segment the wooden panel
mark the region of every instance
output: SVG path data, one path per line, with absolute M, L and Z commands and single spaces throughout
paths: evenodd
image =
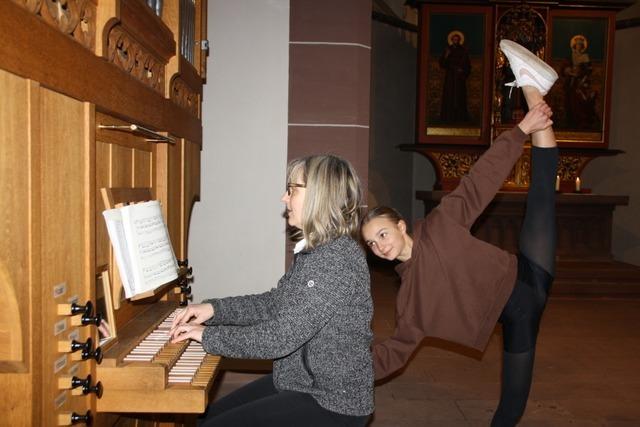
M 160 413 L 174 412 L 177 413 L 202 413 L 206 409 L 207 395 L 207 390 L 201 389 L 195 389 L 188 386 L 173 386 L 164 390 L 146 390 L 146 392 L 121 390 L 114 391 L 110 390 L 105 390 L 103 396 L 98 402 L 97 407 L 100 412 L 137 412 Z M 134 406 L 131 402 L 135 402 Z
M 119 188 L 101 188 L 100 192 L 105 209 L 112 209 L 122 204 L 128 204 L 132 203 L 145 202 L 153 199 L 151 189 L 147 187 L 139 188 L 134 188 L 123 187 Z
M 0 100 L 0 193 L 3 206 L 11 206 L 11 209 L 0 209 L 0 239 L 3 243 L 0 247 L 0 300 L 4 302 L 0 315 L 0 363 L 16 363 L 15 367 L 1 370 L 12 371 L 25 361 L 25 351 L 28 344 L 28 332 L 24 331 L 28 327 L 29 309 L 27 304 L 19 304 L 19 301 L 28 301 L 29 293 L 29 276 L 26 264 L 20 261 L 29 258 L 29 216 L 24 214 L 29 211 L 30 194 L 29 189 L 29 86 L 27 81 L 0 70 L 0 90 L 3 94 Z
M 138 188 L 151 188 L 153 185 L 152 181 L 153 161 L 153 157 L 151 152 L 137 149 L 133 151 L 133 179 L 132 186 Z
M 0 298 L 2 305 L 0 317 L 0 389 L 7 391 L 0 400 L 0 410 L 3 414 L 3 424 L 15 426 L 32 426 L 32 411 L 39 411 L 39 402 L 34 402 L 31 383 L 37 377 L 30 357 L 41 348 L 37 339 L 30 343 L 31 330 L 37 331 L 31 320 L 32 306 L 40 305 L 40 295 L 34 295 L 34 287 L 40 273 L 39 257 L 30 250 L 40 246 L 40 220 L 36 214 L 40 209 L 39 168 L 33 166 L 39 161 L 39 135 L 37 131 L 39 124 L 32 119 L 39 117 L 38 88 L 37 84 L 0 70 L 0 131 L 0 207 L 0 225 Z
M 133 187 L 133 150 L 117 145 L 111 145 L 110 164 L 110 178 L 109 187 Z
M 183 239 L 181 223 L 182 207 L 182 200 L 184 188 L 184 183 L 182 173 L 182 168 L 184 161 L 183 153 L 184 139 L 178 143 L 168 147 L 169 157 L 168 155 L 167 192 L 167 223 L 173 247 L 177 257 L 180 251 Z
M 128 390 L 137 390 L 141 393 L 147 390 L 164 389 L 167 384 L 167 370 L 166 366 L 148 363 L 147 364 L 139 363 L 135 367 L 127 368 L 100 366 L 98 369 L 103 386 L 107 389 Z
M 185 141 L 184 148 L 184 190 L 181 232 L 182 237 L 180 249 L 176 255 L 180 260 L 184 260 L 188 258 L 189 227 L 192 213 L 195 202 L 200 200 L 200 157 L 201 151 L 198 145 Z
M 94 158 L 92 125 L 94 112 L 90 106 L 50 90 L 41 89 L 42 173 L 42 213 L 43 219 L 41 254 L 43 266 L 41 278 L 41 294 L 43 302 L 39 315 L 41 320 L 43 349 L 40 358 L 42 373 L 41 395 L 42 401 L 42 417 L 40 425 L 55 425 L 57 411 L 73 411 L 84 413 L 88 405 L 86 396 L 76 397 L 57 388 L 57 375 L 69 374 L 69 369 L 77 365 L 74 374 L 83 377 L 90 373 L 91 364 L 87 362 L 72 363 L 67 356 L 67 366 L 54 374 L 54 363 L 65 354 L 58 352 L 58 341 L 73 339 L 72 333 L 77 334 L 75 338 L 84 342 L 92 333 L 92 329 L 84 327 L 70 327 L 69 318 L 57 315 L 57 303 L 67 303 L 74 297 L 82 304 L 93 296 L 94 258 L 93 248 L 95 215 L 93 188 L 96 182 L 90 177 Z M 54 324 L 67 319 L 67 329 L 54 336 Z M 66 286 L 66 292 L 54 298 L 54 286 Z M 60 398 L 66 395 L 66 401 Z
M 157 156 L 155 164 L 156 168 L 154 177 L 157 183 L 157 187 L 156 198 L 161 202 L 165 218 L 169 231 L 172 244 L 177 257 L 180 246 L 181 232 L 180 222 L 181 220 L 182 180 L 181 176 L 182 162 L 182 154 L 181 147 L 184 142 L 180 141 L 173 145 L 163 144 L 157 146 L 155 151 Z
M 96 266 L 101 266 L 109 263 L 109 255 L 110 243 L 105 222 L 101 214 L 105 209 L 102 198 L 96 197 L 95 209 L 96 213 Z M 100 141 L 96 141 L 96 166 L 95 179 L 96 183 L 95 190 L 96 194 L 100 194 L 100 189 L 110 186 L 109 180 L 110 170 L 110 145 Z

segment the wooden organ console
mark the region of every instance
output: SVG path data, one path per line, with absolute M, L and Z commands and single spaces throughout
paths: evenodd
M 168 330 L 176 310 L 175 304 L 164 302 L 158 302 L 143 316 L 137 319 L 127 329 L 124 334 L 119 334 L 117 344 L 106 353 L 101 364 L 97 368 L 98 375 L 102 380 L 104 394 L 97 402 L 97 410 L 101 412 L 130 412 L 132 403 L 138 412 L 155 413 L 165 412 L 188 413 L 203 413 L 206 407 L 208 393 L 221 357 L 206 354 L 198 342 L 169 344 Z M 149 328 L 149 320 L 154 320 Z
M 169 344 L 166 333 L 166 322 L 181 304 L 187 304 L 190 292 L 187 244 L 191 211 L 200 194 L 201 109 L 202 86 L 206 76 L 206 0 L 12 0 L 0 2 L 0 150 L 0 300 L 0 378 L 2 425 L 21 426 L 95 425 L 102 426 L 163 426 L 192 424 L 194 414 L 204 410 L 220 358 L 205 354 L 197 344 Z M 110 189 L 124 201 L 133 193 L 143 192 L 160 201 L 180 270 L 178 279 L 165 285 L 148 297 L 132 301 L 124 298 L 102 213 L 105 207 L 99 190 Z

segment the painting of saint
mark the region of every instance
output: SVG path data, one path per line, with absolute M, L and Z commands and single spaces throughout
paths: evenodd
M 611 29 L 608 18 L 585 16 L 563 15 L 552 18 L 552 38 L 550 48 L 550 63 L 560 76 L 556 89 L 550 92 L 548 101 L 554 112 L 554 128 L 561 139 L 568 141 L 586 141 L 601 142 L 603 135 L 604 119 L 607 108 L 607 76 L 611 73 L 606 68 L 610 66 L 607 56 L 607 48 Z
M 457 140 L 472 143 L 482 143 L 486 100 L 489 95 L 489 87 L 486 80 L 486 74 L 490 71 L 488 57 L 485 53 L 488 43 L 488 9 L 469 6 L 461 9 L 442 6 L 423 10 L 423 19 L 429 24 L 423 28 L 420 63 L 420 98 L 421 134 L 429 141 Z
M 467 107 L 467 80 L 471 71 L 471 64 L 468 51 L 464 44 L 465 36 L 460 30 L 454 30 L 449 33 L 447 37 L 448 46 L 444 50 L 439 60 L 439 65 L 444 71 L 444 79 L 440 114 L 440 118 L 443 123 L 463 123 L 469 121 L 469 115 Z
M 596 111 L 596 100 L 598 95 L 597 91 L 593 88 L 591 78 L 593 70 L 592 64 L 588 52 L 587 54 L 588 40 L 584 35 L 578 34 L 572 37 L 569 44 L 571 51 L 571 63 L 563 69 L 565 100 L 565 108 L 566 120 L 574 127 L 581 129 L 593 127 L 597 128 L 600 127 L 600 122 L 599 117 Z

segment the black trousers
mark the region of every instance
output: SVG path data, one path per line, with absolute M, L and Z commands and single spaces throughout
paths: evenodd
M 555 198 L 555 181 L 557 172 L 558 154 L 557 148 L 542 148 L 532 147 L 532 172 L 531 183 L 527 198 L 525 217 L 519 238 L 518 275 L 511 295 L 501 314 L 500 321 L 503 326 L 503 364 L 500 402 L 491 424 L 494 427 L 515 426 L 525 410 L 532 382 L 536 343 L 539 326 L 555 271 L 556 233 Z
M 332 426 L 357 427 L 366 426 L 371 416 L 349 416 L 330 411 L 320 406 L 312 396 L 306 393 L 290 391 L 278 391 L 273 384 L 273 376 L 269 374 L 233 392 L 210 405 L 205 413 L 198 421 L 198 426 L 207 427 L 227 426 L 232 427 L 255 427 L 259 426 L 268 427 L 295 427 L 302 426 L 319 427 Z

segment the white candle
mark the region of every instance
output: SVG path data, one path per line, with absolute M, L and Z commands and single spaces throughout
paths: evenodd
M 575 190 L 576 192 L 580 192 L 581 190 L 581 182 L 579 177 L 576 177 L 575 184 Z
M 556 177 L 555 187 L 555 191 L 559 191 L 560 189 L 560 177 L 558 174 Z

